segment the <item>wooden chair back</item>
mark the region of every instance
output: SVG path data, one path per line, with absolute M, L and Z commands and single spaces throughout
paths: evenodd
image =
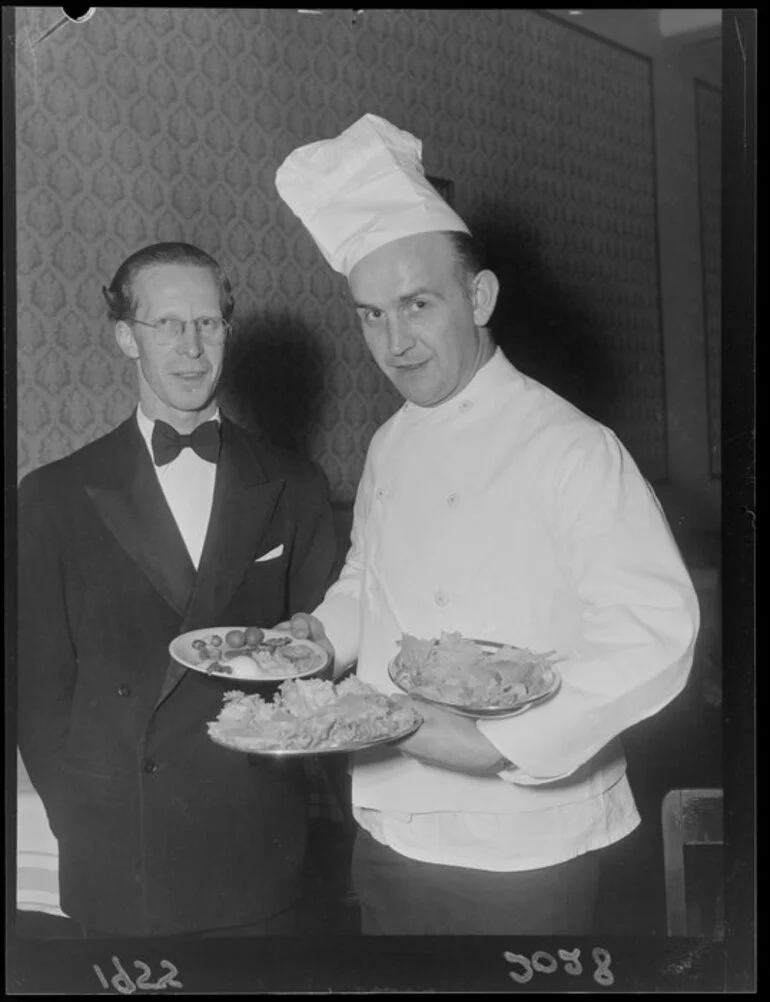
M 668 792 L 662 801 L 662 820 L 667 928 L 668 936 L 721 935 L 718 918 L 710 929 L 695 928 L 693 909 L 688 905 L 685 846 L 723 845 L 723 790 L 716 788 L 703 789 L 675 789 Z M 721 888 L 717 888 L 716 894 L 721 894 Z

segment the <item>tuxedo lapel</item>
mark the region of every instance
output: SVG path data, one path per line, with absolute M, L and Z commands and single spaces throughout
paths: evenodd
M 224 418 L 222 424 L 222 445 L 209 524 L 197 576 L 184 615 L 181 632 L 211 626 L 238 625 L 220 623 L 217 617 L 223 612 L 255 558 L 284 488 L 284 480 L 269 480 L 243 434 Z M 156 708 L 174 689 L 186 672 L 184 667 L 171 660 Z
M 165 601 L 182 616 L 188 604 L 195 579 L 195 569 L 153 470 L 151 458 L 136 424 L 134 417 L 119 428 L 109 456 L 97 479 L 85 487 L 102 520 L 127 553 L 133 558 Z

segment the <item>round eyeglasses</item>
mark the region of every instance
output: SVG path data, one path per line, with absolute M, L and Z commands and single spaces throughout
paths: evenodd
M 180 341 L 189 323 L 194 325 L 197 333 L 204 342 L 211 344 L 220 344 L 225 340 L 231 329 L 231 325 L 221 317 L 200 317 L 189 321 L 173 318 L 162 318 L 152 323 L 141 321 L 134 318 L 129 318 L 132 322 L 153 328 L 156 342 L 160 345 L 170 345 Z

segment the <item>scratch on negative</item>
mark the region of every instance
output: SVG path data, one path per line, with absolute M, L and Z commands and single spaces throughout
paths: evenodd
M 735 26 L 736 34 L 741 51 L 742 58 L 744 66 L 743 81 L 744 100 L 743 105 L 744 110 L 743 121 L 743 143 L 744 149 L 748 146 L 747 135 L 747 117 L 746 113 L 747 103 L 747 80 L 746 65 L 747 61 L 746 52 L 739 25 L 736 21 Z
M 63 25 L 67 23 L 70 19 L 67 14 L 56 22 L 38 38 L 33 47 L 35 47 L 41 43 L 49 37 Z
M 38 68 L 35 48 L 48 38 L 70 19 L 66 15 L 57 21 L 34 42 L 31 40 L 29 26 L 25 24 L 24 29 L 28 45 L 32 56 L 33 64 L 34 87 L 35 93 L 35 100 L 37 103 L 38 93 Z
M 746 55 L 744 46 L 743 41 L 741 36 L 740 27 L 736 21 L 735 27 L 738 40 L 740 46 L 743 59 L 744 63 L 746 62 Z
M 696 945 L 692 952 L 688 953 L 677 961 L 672 962 L 665 970 L 665 973 L 670 974 L 682 975 L 690 972 L 694 964 L 700 957 L 706 946 L 705 942 L 701 942 Z
M 35 51 L 35 44 L 31 41 L 29 27 L 25 25 L 25 32 L 27 39 L 33 62 L 33 73 L 35 97 L 35 103 L 37 103 L 38 95 L 38 82 L 37 59 Z

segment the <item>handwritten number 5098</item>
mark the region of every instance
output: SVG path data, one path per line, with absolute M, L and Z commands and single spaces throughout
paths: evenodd
M 535 973 L 553 974 L 558 968 L 558 962 L 549 952 L 538 950 L 529 957 L 504 950 L 504 957 L 506 961 L 521 968 L 521 972 L 514 970 L 509 971 L 509 977 L 520 984 L 526 984 L 533 978 Z M 592 976 L 600 986 L 607 987 L 614 984 L 614 976 L 610 970 L 611 958 L 609 951 L 601 947 L 597 947 L 592 950 L 592 958 L 596 966 Z M 579 948 L 571 951 L 561 949 L 557 951 L 559 959 L 564 963 L 564 972 L 577 977 L 583 972 L 583 966 L 580 960 L 581 952 Z

